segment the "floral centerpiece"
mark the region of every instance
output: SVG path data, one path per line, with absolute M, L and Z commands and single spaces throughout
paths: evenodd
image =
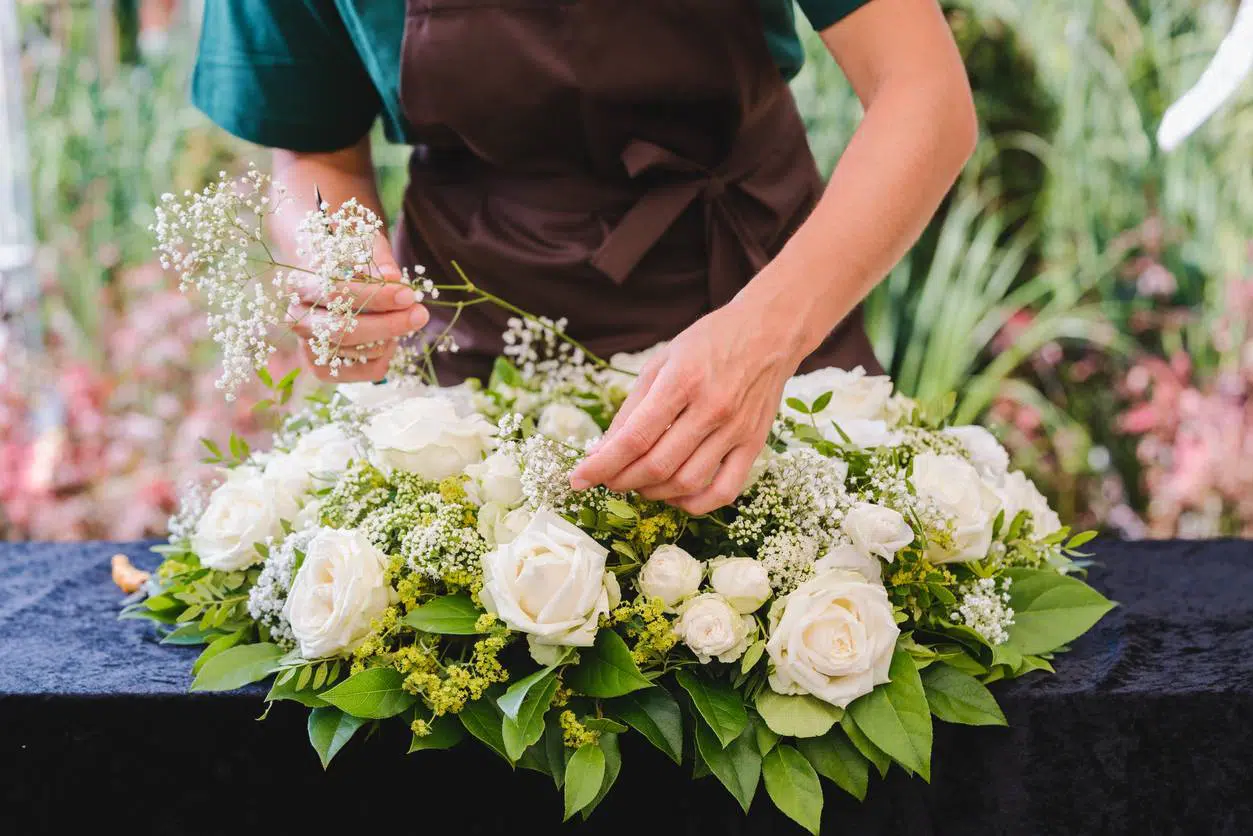
M 208 443 L 225 476 L 212 492 L 187 498 L 145 594 L 123 613 L 159 622 L 168 642 L 206 645 L 194 668 L 193 690 L 230 690 L 273 676 L 266 701 L 295 701 L 309 708 L 308 736 L 324 766 L 363 726 L 402 721 L 412 730 L 410 752 L 445 749 L 473 739 L 511 764 L 549 774 L 563 797 L 564 816 L 590 815 L 621 772 L 620 734 L 639 734 L 669 757 L 721 782 L 746 811 L 761 785 L 783 813 L 816 834 L 826 782 L 861 799 L 871 776 L 894 767 L 929 779 L 933 720 L 979 725 L 1006 723 L 987 683 L 1051 668 L 1056 656 L 1114 605 L 1080 580 L 1085 534 L 1072 535 L 987 430 L 946 425 L 946 405 L 922 405 L 894 391 L 889 378 L 829 368 L 790 380 L 770 438 L 736 502 L 702 517 L 632 494 L 570 489 L 570 472 L 624 403 L 647 354 L 594 358 L 564 336 L 558 324 L 519 312 L 490 380 L 443 389 L 420 375 L 397 374 L 384 384 L 344 384 L 288 415 L 270 451 L 258 454 L 234 438 L 226 452 Z M 187 257 L 184 242 L 238 227 L 240 247 L 262 239 L 261 231 L 240 221 L 239 202 L 264 217 L 255 195 L 214 187 L 182 204 L 170 199 L 159 234 L 180 272 L 222 296 L 223 267 L 206 279 L 214 245 Z M 333 295 L 336 281 L 368 272 L 368 247 L 350 245 L 372 235 L 376 219 L 357 206 L 352 224 L 315 210 L 307 227 L 322 236 L 317 272 Z M 231 298 L 257 312 L 245 349 L 234 351 L 230 375 L 266 358 L 261 335 L 275 306 L 239 292 Z M 466 278 L 445 289 L 422 277 L 414 283 L 434 302 L 441 290 L 480 293 Z M 421 371 L 431 351 L 451 348 L 442 335 L 403 361 Z M 206 233 L 216 207 L 232 207 L 234 220 Z M 276 383 L 261 375 L 283 401 L 291 378 Z M 234 280 L 260 281 L 243 267 Z

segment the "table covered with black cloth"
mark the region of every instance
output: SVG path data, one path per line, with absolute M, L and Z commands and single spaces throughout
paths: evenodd
M 371 739 L 353 740 L 324 773 L 305 738 L 305 709 L 293 703 L 278 703 L 263 722 L 260 685 L 230 694 L 187 694 L 195 648 L 159 646 L 148 623 L 115 619 L 121 595 L 109 580 L 109 557 L 122 550 L 143 567 L 156 564 L 142 544 L 0 544 L 0 833 L 70 833 L 79 826 L 133 833 L 311 834 L 557 833 L 561 800 L 546 777 L 510 768 L 480 746 L 405 756 L 406 734 L 398 723 Z M 1099 560 L 1089 580 L 1121 605 L 1057 662 L 1058 675 L 1038 673 L 993 687 L 1010 722 L 1009 728 L 973 728 L 937 724 L 931 785 L 895 770 L 886 781 L 874 780 L 864 806 L 830 789 L 822 832 L 834 834 L 1253 834 L 1253 543 L 1237 541 L 1133 543 L 1097 541 Z M 760 794 L 747 818 L 712 777 L 697 782 L 639 739 L 624 742 L 624 768 L 616 787 L 587 824 L 565 829 L 592 833 L 799 834 Z

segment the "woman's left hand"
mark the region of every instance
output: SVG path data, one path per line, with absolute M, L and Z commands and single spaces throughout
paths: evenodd
M 801 362 L 787 322 L 773 328 L 749 302 L 738 299 L 700 319 L 674 339 L 644 367 L 632 391 L 596 449 L 572 472 L 571 484 L 577 491 L 600 483 L 619 493 L 633 490 L 650 499 L 665 500 L 693 514 L 703 514 L 735 501 L 743 488 L 752 465 L 764 445 L 780 404 L 784 384 Z

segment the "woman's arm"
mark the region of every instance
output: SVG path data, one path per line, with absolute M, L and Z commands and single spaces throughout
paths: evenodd
M 689 327 L 649 364 L 598 449 L 575 470 L 571 484 L 577 489 L 602 483 L 615 490 L 638 490 L 647 497 L 667 500 L 693 513 L 705 513 L 736 498 L 772 424 L 786 379 L 890 269 L 919 236 L 972 151 L 978 135 L 969 83 L 948 26 L 935 0 L 874 0 L 821 34 L 863 103 L 865 114 L 816 208 L 779 255 L 728 304 Z
M 368 136 L 351 147 L 329 153 L 308 153 L 275 149 L 272 154 L 272 175 L 286 187 L 292 206 L 275 217 L 273 227 L 275 240 L 285 259 L 297 264 L 297 228 L 306 211 L 314 207 L 315 191 L 333 208 L 352 198 L 383 217 L 377 190 Z M 423 327 L 428 318 L 425 308 L 415 303 L 413 291 L 400 287 L 380 288 L 376 285 L 351 284 L 344 289 L 353 294 L 361 311 L 356 329 L 343 340 L 343 348 L 368 361 L 341 367 L 337 376 L 332 379 L 327 366 L 316 366 L 307 341 L 311 332 L 311 319 L 320 315 L 316 305 L 319 293 L 312 287 L 302 293 L 306 303 L 292 307 L 293 328 L 301 337 L 306 361 L 320 379 L 341 382 L 382 379 L 395 348 L 395 339 Z M 374 258 L 382 278 L 389 281 L 399 281 L 401 275 L 385 234 L 381 231 L 375 241 Z M 380 347 L 353 351 L 354 346 L 385 340 Z

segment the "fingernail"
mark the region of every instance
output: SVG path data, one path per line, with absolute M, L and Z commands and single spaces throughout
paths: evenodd
M 570 483 L 573 490 L 579 491 L 587 489 L 591 484 L 589 481 L 582 477 L 572 477 Z
M 394 299 L 396 304 L 400 306 L 408 306 L 414 303 L 416 297 L 413 290 L 407 288 L 403 288 L 396 292 Z
M 427 320 L 427 313 L 421 308 L 414 308 L 409 315 L 409 322 L 412 327 L 419 328 L 425 324 Z

